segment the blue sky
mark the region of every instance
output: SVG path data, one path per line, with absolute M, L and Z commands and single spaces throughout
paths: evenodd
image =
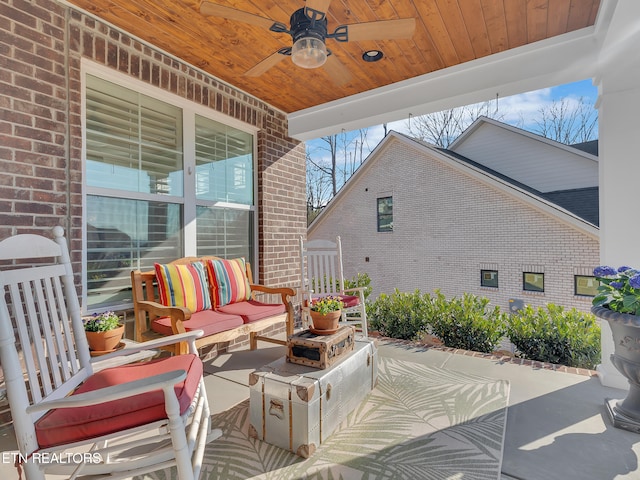
M 597 87 L 593 86 L 591 79 L 582 81 L 551 88 L 553 98 L 561 98 L 567 96 L 571 96 L 578 97 L 582 96 L 591 99 L 592 103 L 595 103 L 597 96 Z
M 568 101 L 577 101 L 581 96 L 590 103 L 595 104 L 597 97 L 597 88 L 592 85 L 592 81 L 589 79 L 581 81 L 525 93 L 508 97 L 500 98 L 498 103 L 501 121 L 526 129 L 531 129 L 535 124 L 535 119 L 540 109 L 550 105 L 554 102 L 564 98 Z M 367 134 L 367 146 L 369 151 L 373 149 L 385 135 L 382 125 L 369 127 Z M 319 160 L 326 155 L 326 143 L 321 140 L 317 139 L 307 142 L 307 150 L 313 158 Z M 388 129 L 407 133 L 408 128 L 407 120 L 388 123 Z M 353 137 L 353 132 L 346 132 L 347 137 Z

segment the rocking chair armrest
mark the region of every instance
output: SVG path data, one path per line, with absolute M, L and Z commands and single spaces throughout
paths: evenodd
M 351 292 L 355 292 L 359 294 L 357 295 L 360 296 L 361 300 L 364 300 L 364 295 L 365 287 L 352 287 L 354 288 L 343 289 L 343 293 Z
M 30 414 L 38 411 L 62 408 L 74 408 L 100 404 L 162 389 L 162 390 L 173 389 L 174 385 L 184 380 L 188 374 L 183 370 L 176 370 L 149 377 L 103 388 L 80 394 L 68 396 L 57 400 L 46 401 L 33 405 L 27 407 L 26 411 Z
M 143 351 L 156 349 L 163 346 L 174 344 L 185 341 L 189 344 L 189 353 L 197 353 L 197 349 L 195 346 L 195 339 L 204 336 L 204 330 L 195 330 L 189 332 L 172 335 L 139 343 L 128 344 L 122 349 L 97 357 L 92 357 L 90 362 L 102 362 L 109 359 L 126 356 Z
M 287 287 L 270 287 L 258 284 L 251 284 L 250 287 L 252 291 L 256 291 L 268 294 L 279 294 L 282 299 L 282 303 L 285 304 L 290 303 L 290 298 L 296 295 L 294 289 Z

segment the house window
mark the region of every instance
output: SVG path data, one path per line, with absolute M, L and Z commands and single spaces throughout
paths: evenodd
M 390 196 L 388 197 L 377 198 L 377 232 L 389 232 L 393 231 L 393 197 Z
M 597 295 L 598 287 L 600 286 L 600 282 L 595 279 L 596 278 L 592 276 L 574 275 L 574 294 L 577 296 L 586 296 L 593 297 Z
M 487 287 L 498 288 L 498 271 L 492 270 L 481 270 L 481 287 Z
M 219 122 L 185 101 L 172 104 L 137 91 L 88 74 L 86 80 L 85 125 L 85 168 L 86 264 L 86 310 L 125 307 L 131 303 L 130 270 L 151 270 L 154 263 L 162 263 L 187 255 L 216 255 L 229 258 L 239 256 L 252 260 L 255 250 L 254 229 L 254 138 L 252 134 Z
M 536 292 L 544 292 L 544 273 L 524 272 L 523 275 L 523 290 L 527 291 Z

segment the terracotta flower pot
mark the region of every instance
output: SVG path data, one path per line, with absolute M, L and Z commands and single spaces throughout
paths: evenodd
M 100 332 L 89 332 L 85 331 L 90 350 L 94 351 L 105 352 L 113 351 L 121 341 L 124 333 L 124 325 L 120 325 L 118 328 L 111 330 Z
M 313 325 L 314 330 L 319 331 L 336 331 L 338 328 L 338 323 L 342 314 L 340 310 L 327 313 L 323 315 L 318 312 L 312 310 L 310 313 L 312 319 Z

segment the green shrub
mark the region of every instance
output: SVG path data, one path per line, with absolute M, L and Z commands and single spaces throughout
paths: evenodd
M 505 327 L 505 318 L 498 306 L 490 308 L 488 299 L 465 293 L 462 298 L 454 298 L 449 301 L 437 290 L 436 297 L 432 299 L 432 307 L 429 320 L 432 333 L 442 340 L 445 346 L 487 353 L 495 351 L 504 335 Z
M 549 304 L 545 307 L 534 308 L 529 305 L 509 318 L 507 329 L 507 335 L 518 350 L 518 354 L 524 358 L 568 366 L 593 369 L 601 361 L 600 327 L 596 319 L 593 315 L 572 309 L 565 312 L 563 307 Z
M 527 306 L 517 314 L 509 317 L 500 311 L 499 307 L 491 307 L 489 299 L 466 293 L 461 297 L 448 300 L 439 290 L 432 296 L 416 290 L 412 293 L 403 293 L 396 290 L 392 295 L 382 294 L 367 307 L 370 327 L 387 337 L 409 340 L 417 339 L 426 333 L 434 333 L 447 347 L 490 353 L 498 348 L 502 339 L 506 335 L 516 347 L 518 355 L 524 358 L 582 368 L 594 368 L 600 361 L 601 353 L 599 324 L 593 315 L 572 309 L 566 312 L 562 307 L 551 304 L 537 309 Z
M 344 279 L 344 288 L 347 289 L 353 288 L 364 287 L 363 291 L 365 300 L 366 301 L 371 293 L 372 289 L 371 284 L 371 279 L 367 273 L 358 273 L 356 276 L 350 279 Z
M 377 330 L 384 336 L 408 340 L 415 339 L 428 329 L 426 321 L 428 309 L 430 305 L 428 296 L 422 295 L 418 289 L 412 293 L 401 293 L 396 289 L 394 293 L 389 295 L 383 293 L 373 302 L 368 305 L 367 312 L 370 326 L 373 330 Z

